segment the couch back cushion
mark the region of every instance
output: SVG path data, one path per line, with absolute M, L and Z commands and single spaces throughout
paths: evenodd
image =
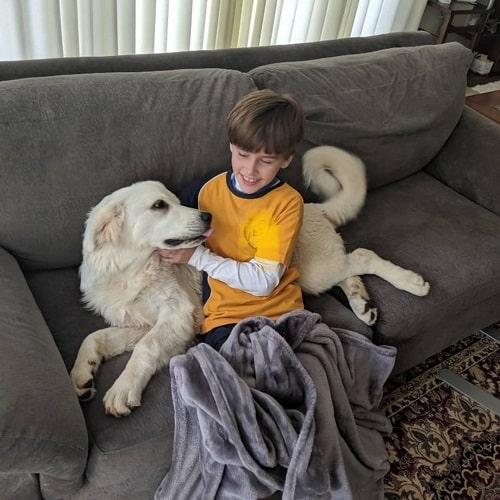
M 366 161 L 369 187 L 377 187 L 402 178 L 424 167 L 443 145 L 456 125 L 463 110 L 467 71 L 472 60 L 472 52 L 456 42 L 439 45 L 383 49 L 379 51 L 299 62 L 279 63 L 259 67 L 249 72 L 259 88 L 270 88 L 280 92 L 290 92 L 302 102 L 307 116 L 305 140 L 299 153 L 318 145 L 335 145 L 353 151 Z
M 225 127 L 225 117 L 237 100 L 256 88 L 248 75 L 236 71 L 216 69 L 152 72 L 74 75 L 14 80 L 0 83 L 0 245 L 16 256 L 25 269 L 63 268 L 78 265 L 81 259 L 81 243 L 85 217 L 89 209 L 114 190 L 140 180 L 158 179 L 176 193 L 186 182 L 212 171 L 220 171 L 228 167 L 230 158 Z
M 433 43 L 432 35 L 424 31 L 384 33 L 378 35 L 282 45 L 206 50 L 198 50 L 164 53 L 108 56 L 72 57 L 15 61 L 0 61 L 0 80 L 68 74 L 151 71 L 158 71 L 194 68 L 224 68 L 246 72 L 258 66 L 277 62 L 306 60 L 379 50 L 390 47 L 413 46 Z

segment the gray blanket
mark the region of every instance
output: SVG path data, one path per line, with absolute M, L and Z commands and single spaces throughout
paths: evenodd
M 155 499 L 251 499 L 264 498 L 274 494 L 285 499 L 378 499 L 382 497 L 384 475 L 389 470 L 382 434 L 390 432 L 390 421 L 377 411 L 384 384 L 394 365 L 396 352 L 392 347 L 374 345 L 369 339 L 355 332 L 331 328 L 322 322 L 319 315 L 305 311 L 294 311 L 275 321 L 262 317 L 248 318 L 237 325 L 219 353 L 205 344 L 199 344 L 183 355 L 172 358 L 170 367 L 175 416 L 174 448 L 171 468 L 156 492 Z

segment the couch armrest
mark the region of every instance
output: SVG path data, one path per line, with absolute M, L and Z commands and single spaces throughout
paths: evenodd
M 424 170 L 457 192 L 500 216 L 500 125 L 471 109 L 465 105 L 462 117 L 454 131 L 442 149 Z
M 85 422 L 78 400 L 73 391 L 67 371 L 51 334 L 38 308 L 15 258 L 0 246 L 0 471 L 0 475 L 11 473 L 40 473 L 42 493 L 45 485 L 54 490 L 54 483 L 63 483 L 65 490 L 80 482 L 86 465 L 88 440 Z

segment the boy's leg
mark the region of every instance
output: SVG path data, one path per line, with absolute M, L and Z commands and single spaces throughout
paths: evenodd
M 229 324 L 218 327 L 211 330 L 204 335 L 201 336 L 201 341 L 206 343 L 212 347 L 216 350 L 219 351 L 222 346 L 229 336 L 235 325 L 236 324 Z

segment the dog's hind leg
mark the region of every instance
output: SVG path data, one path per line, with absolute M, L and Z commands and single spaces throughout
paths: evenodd
M 398 266 L 387 260 L 383 259 L 374 252 L 364 248 L 358 248 L 348 255 L 348 263 L 349 271 L 354 275 L 373 274 L 387 281 L 397 288 L 408 292 L 417 296 L 423 296 L 427 295 L 430 289 L 429 283 L 425 281 L 423 277 L 416 273 Z
M 110 358 L 127 351 L 132 350 L 135 345 L 145 334 L 147 330 L 142 330 L 131 328 L 109 327 L 94 332 L 88 335 L 83 341 L 81 345 L 75 362 L 70 374 L 71 379 L 75 390 L 80 400 L 85 401 L 89 400 L 96 394 L 94 377 L 100 365 L 104 359 Z
M 359 319 L 368 325 L 373 325 L 377 318 L 378 312 L 368 293 L 360 276 L 354 276 L 345 279 L 337 284 L 343 291 L 346 296 L 352 310 Z

